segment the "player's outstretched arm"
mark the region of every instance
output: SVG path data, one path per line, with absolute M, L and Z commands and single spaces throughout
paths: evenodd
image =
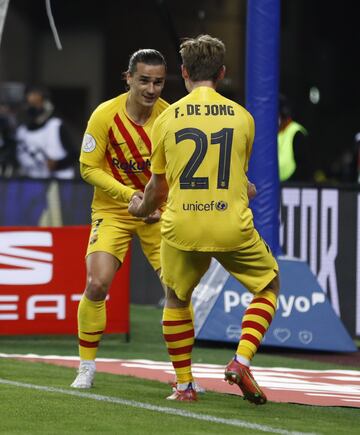
M 131 198 L 134 193 L 134 189 L 130 187 L 124 185 L 108 174 L 102 169 L 98 167 L 94 167 L 81 163 L 80 166 L 80 173 L 83 179 L 88 183 L 101 189 L 114 199 L 124 202 L 128 202 Z
M 160 220 L 162 212 L 158 209 L 155 210 L 155 211 L 148 216 L 144 218 L 142 218 L 143 221 L 148 224 L 152 224 L 157 222 Z M 136 197 L 140 199 L 140 202 L 139 200 L 138 203 L 139 205 L 144 195 L 144 193 L 140 191 L 135 191 L 130 201 L 137 201 L 135 198 Z
M 128 209 L 129 213 L 137 217 L 148 217 L 161 207 L 162 204 L 166 201 L 168 193 L 168 187 L 166 179 L 165 174 L 153 174 L 148 184 L 146 185 L 144 195 L 142 199 L 135 195 L 131 198 Z

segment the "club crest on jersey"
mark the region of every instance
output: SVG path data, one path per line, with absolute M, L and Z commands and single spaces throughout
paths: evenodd
M 82 149 L 83 151 L 88 153 L 93 151 L 96 147 L 96 141 L 94 137 L 91 134 L 87 133 L 86 133 L 83 138 L 82 145 Z

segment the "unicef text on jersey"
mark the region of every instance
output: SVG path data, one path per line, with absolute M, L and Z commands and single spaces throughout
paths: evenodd
M 198 212 L 207 212 L 216 210 L 219 211 L 223 211 L 227 210 L 228 206 L 228 203 L 224 201 L 220 200 L 221 201 L 216 201 L 212 200 L 211 202 L 207 203 L 201 203 L 197 201 L 193 203 L 183 203 L 183 211 Z

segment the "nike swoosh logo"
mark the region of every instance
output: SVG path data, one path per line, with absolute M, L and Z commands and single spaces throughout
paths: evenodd
M 127 142 L 125 141 L 123 142 L 117 143 L 118 146 L 119 144 L 119 146 L 124 144 Z

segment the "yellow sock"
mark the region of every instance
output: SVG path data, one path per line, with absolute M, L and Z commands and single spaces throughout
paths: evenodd
M 169 355 L 175 371 L 178 384 L 179 383 L 186 383 L 194 381 L 191 369 L 191 355 L 194 342 L 194 328 L 190 310 L 187 306 L 186 308 L 164 308 L 163 313 L 163 334 L 168 350 Z
M 193 321 L 193 326 L 195 323 L 195 315 L 193 306 L 191 300 L 189 306 L 189 307 L 192 323 Z
M 250 361 L 252 360 L 265 334 L 268 329 L 275 314 L 277 302 L 277 298 L 273 292 L 266 290 L 264 290 L 256 295 L 246 310 L 242 322 L 242 332 L 236 354 Z
M 105 300 L 101 301 L 91 301 L 83 294 L 78 307 L 78 326 L 79 348 L 80 360 L 95 360 L 99 344 L 106 325 L 106 311 Z

